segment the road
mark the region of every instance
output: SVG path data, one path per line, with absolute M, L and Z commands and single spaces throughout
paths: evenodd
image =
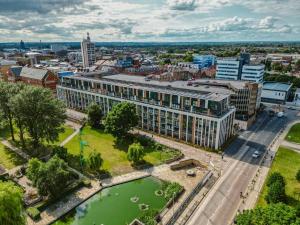
M 260 159 L 255 159 L 251 156 L 256 150 L 264 152 L 282 128 L 286 126 L 290 121 L 295 120 L 297 111 L 286 110 L 286 118 L 269 117 L 265 112 L 261 115 L 259 117 L 256 123 L 252 126 L 250 130 L 242 133 L 228 148 L 225 152 L 225 161 L 227 157 L 231 161 L 224 170 L 222 175 L 218 182 L 214 186 L 207 196 L 193 214 L 187 223 L 189 225 L 226 225 L 231 224 L 237 212 L 237 210 L 241 202 L 240 192 L 245 192 L 249 183 L 252 179 L 258 167 Z

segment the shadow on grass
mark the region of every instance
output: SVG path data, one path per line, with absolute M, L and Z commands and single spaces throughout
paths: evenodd
M 4 152 L 7 156 L 7 157 L 11 163 L 17 166 L 20 165 L 24 164 L 27 161 L 21 157 L 14 152 L 12 150 L 5 146 L 4 148 Z

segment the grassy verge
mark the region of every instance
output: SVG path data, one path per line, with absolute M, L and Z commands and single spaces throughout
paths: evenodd
M 127 173 L 133 171 L 134 169 L 130 163 L 127 158 L 127 151 L 128 147 L 132 142 L 131 140 L 127 140 L 122 143 L 117 143 L 117 140 L 110 134 L 106 133 L 102 130 L 96 129 L 86 126 L 82 132 L 82 140 L 86 141 L 88 145 L 84 149 L 84 156 L 86 157 L 93 151 L 99 152 L 104 160 L 101 170 L 110 173 L 111 175 L 115 175 Z M 180 152 L 169 148 L 165 147 L 161 150 L 157 150 L 152 147 L 146 147 L 145 150 L 146 154 L 144 158 L 145 163 L 151 165 L 157 165 L 162 163 L 180 154 Z M 68 159 L 69 164 L 77 169 L 80 167 L 79 162 L 80 148 L 79 141 L 79 137 L 77 134 L 65 147 L 67 148 L 70 155 L 69 160 Z
M 286 193 L 288 197 L 287 204 L 292 206 L 296 206 L 296 204 L 300 202 L 299 201 L 295 195 L 294 191 L 300 188 L 300 184 L 295 178 L 297 172 L 300 168 L 300 154 L 287 148 L 281 147 L 280 146 L 277 153 L 269 172 L 269 175 L 274 172 L 278 172 L 282 174 L 284 177 L 286 181 Z M 266 206 L 267 204 L 264 198 L 265 198 L 268 189 L 266 185 L 267 184 L 264 184 L 262 192 L 257 203 L 257 205 L 262 206 Z
M 0 165 L 7 169 L 11 169 L 17 166 L 21 165 L 25 163 L 25 160 L 2 144 L 0 142 Z
M 291 142 L 300 143 L 300 123 L 296 123 L 298 124 L 293 125 L 286 136 L 285 139 L 286 140 Z

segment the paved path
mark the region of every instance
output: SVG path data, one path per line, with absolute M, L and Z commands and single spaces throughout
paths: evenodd
M 221 159 L 221 155 L 203 150 L 200 147 L 198 148 L 170 139 L 161 136 L 150 134 L 146 132 L 139 130 L 138 129 L 138 133 L 144 135 L 151 137 L 157 142 L 164 145 L 169 147 L 172 148 L 180 150 L 185 156 L 185 158 L 192 158 L 196 159 L 210 167 L 213 165 L 218 170 L 222 170 L 227 164 L 231 163 L 231 159 L 230 158 L 225 156 L 223 160 Z
M 65 145 L 70 141 L 80 132 L 80 128 L 78 128 L 74 131 L 76 132 L 74 132 L 63 141 L 60 145 L 60 146 L 64 146 Z
M 282 144 L 282 146 L 292 149 L 299 153 L 300 153 L 300 144 L 295 143 L 293 142 L 283 141 Z
M 27 160 L 31 159 L 30 158 L 30 156 L 26 153 L 13 145 L 8 141 L 4 139 L 3 140 L 2 138 L 1 143 L 10 149 L 23 158 Z

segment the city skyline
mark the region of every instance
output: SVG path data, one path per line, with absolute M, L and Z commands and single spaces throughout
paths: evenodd
M 157 42 L 172 41 L 276 41 L 299 41 L 300 27 L 299 20 L 300 2 L 295 0 L 282 1 L 274 0 L 263 1 L 259 0 L 252 1 L 228 0 L 155 0 L 151 1 L 141 0 L 91 0 L 87 1 L 79 0 L 51 1 L 47 0 L 39 1 L 32 0 L 28 1 L 20 0 L 0 0 L 0 42 L 13 42 L 23 40 L 27 42 L 43 40 L 48 41 L 81 41 L 88 30 L 92 34 L 94 42 L 105 41 L 153 41 Z

